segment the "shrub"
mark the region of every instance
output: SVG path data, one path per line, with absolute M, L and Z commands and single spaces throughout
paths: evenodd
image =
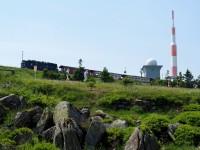
M 50 79 L 59 79 L 60 78 L 60 74 L 56 71 L 50 71 L 46 69 L 44 69 L 43 74 L 43 78 Z
M 181 145 L 194 145 L 196 146 L 200 144 L 200 129 L 199 127 L 195 127 L 188 125 L 182 125 L 180 126 L 179 126 L 176 130 L 174 135 L 176 139 L 175 142 L 176 144 Z
M 185 111 L 200 111 L 200 105 L 198 104 L 190 104 L 183 107 L 184 112 Z
M 185 112 L 181 113 L 175 117 L 175 121 L 178 121 L 179 123 L 192 125 L 195 126 L 200 126 L 200 111 L 192 111 L 190 112 Z
M 18 135 L 27 134 L 33 134 L 33 131 L 31 129 L 27 128 L 19 128 L 10 133 L 10 135 L 8 136 L 11 140 L 12 139 Z
M 133 97 L 132 93 L 125 92 L 119 91 L 117 92 L 113 92 L 108 94 L 101 98 L 98 102 L 99 105 L 106 107 L 113 107 L 111 106 L 115 103 L 122 102 L 129 102 L 134 99 L 134 95 Z M 131 107 L 130 104 L 129 106 Z
M 94 89 L 96 82 L 95 78 L 91 77 L 87 80 L 87 86 L 92 90 L 93 87 Z
M 132 133 L 134 129 L 133 127 L 129 127 L 127 128 L 111 128 L 107 129 L 107 144 L 112 145 L 112 143 L 115 143 L 116 146 L 119 146 L 119 144 L 122 148 L 123 146 L 128 140 Z
M 166 136 L 168 128 L 169 121 L 167 117 L 162 115 L 153 114 L 149 116 L 144 119 L 141 125 L 141 128 L 143 132 L 146 132 L 150 134 L 154 134 L 161 142 L 165 142 L 166 138 Z
M 10 139 L 9 138 L 10 133 L 11 135 L 11 131 L 7 129 L 1 128 L 0 129 L 0 146 L 2 144 L 3 145 L 7 145 L 7 146 L 11 145 L 15 145 L 16 144 L 15 141 L 14 141 Z
M 169 144 L 169 145 L 162 146 L 164 147 L 161 149 L 166 150 L 197 150 L 194 146 L 182 145 Z
M 129 77 L 127 76 L 123 78 L 122 81 L 123 85 L 126 86 L 130 84 L 133 84 L 134 81 L 132 81 L 134 80 Z
M 79 67 L 75 72 L 73 78 L 73 80 L 82 81 L 84 80 L 84 68 L 83 67 Z
M 101 71 L 100 77 L 103 82 L 112 82 L 115 80 L 113 78 L 108 71 L 109 70 L 105 67 L 104 66 L 102 73 Z

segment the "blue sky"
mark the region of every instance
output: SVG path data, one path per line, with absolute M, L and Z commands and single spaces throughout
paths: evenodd
M 21 56 L 21 51 L 23 50 L 25 59 L 39 60 L 57 63 L 58 65 L 63 64 L 63 65 L 78 66 L 78 59 L 83 58 L 83 65 L 87 68 L 102 70 L 105 65 L 111 72 L 122 73 L 126 66 L 128 74 L 139 75 L 140 69 L 148 58 L 155 58 L 163 67 L 161 71 L 161 75 L 165 75 L 167 69 L 170 69 L 171 59 L 170 54 L 171 32 L 171 10 L 175 9 L 175 22 L 177 33 L 178 57 L 178 71 L 184 72 L 188 67 L 196 77 L 200 72 L 200 58 L 200 51 L 199 47 L 200 41 L 200 0 L 194 0 L 192 1 L 184 0 L 95 0 L 6 0 L 0 2 L 0 65 L 15 66 L 20 66 Z

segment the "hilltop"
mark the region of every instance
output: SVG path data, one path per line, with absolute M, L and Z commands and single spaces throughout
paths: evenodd
M 200 89 L 172 88 L 157 86 L 132 84 L 125 86 L 119 80 L 112 83 L 104 83 L 96 79 L 95 87 L 91 88 L 84 82 L 59 80 L 51 80 L 43 79 L 42 76 L 43 72 L 37 72 L 37 78 L 35 79 L 33 70 L 0 66 L 0 97 L 2 98 L 11 94 L 22 97 L 26 104 L 22 107 L 15 109 L 10 109 L 4 106 L 7 111 L 2 120 L 0 138 L 0 145 L 8 145 L 13 148 L 24 149 L 35 149 L 44 145 L 52 147 L 48 149 L 57 149 L 47 139 L 41 138 L 35 130 L 35 128 L 25 126 L 16 127 L 15 120 L 17 112 L 22 112 L 34 109 L 37 106 L 41 108 L 41 114 L 48 108 L 54 112 L 54 109 L 60 102 L 65 101 L 69 102 L 74 108 L 81 111 L 86 108 L 90 113 L 89 118 L 91 119 L 97 117 L 106 128 L 105 132 L 98 144 L 96 145 L 96 149 L 124 149 L 127 142 L 132 133 L 138 129 L 145 135 L 155 138 L 161 149 L 194 149 L 199 146 L 200 136 Z M 13 134 L 22 133 L 31 133 L 33 136 L 29 141 L 22 144 L 17 143 L 13 138 Z M 113 125 L 113 124 L 117 119 L 120 123 L 120 127 Z M 85 130 L 90 130 L 87 127 L 80 125 Z M 173 131 L 169 131 L 169 127 L 173 126 Z M 64 105 L 68 107 L 68 103 Z M 8 134 L 11 136 L 4 136 Z

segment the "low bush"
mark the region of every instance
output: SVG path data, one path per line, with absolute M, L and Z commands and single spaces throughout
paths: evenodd
M 42 74 L 43 78 L 50 79 L 59 79 L 60 78 L 60 74 L 56 71 L 49 71 L 48 69 L 44 69 L 43 74 L 43 76 Z
M 124 77 L 122 80 L 123 85 L 126 86 L 130 84 L 133 84 L 134 80 L 133 82 L 133 78 L 132 80 L 131 78 L 127 76 L 128 77 Z
M 87 80 L 87 85 L 90 89 L 91 90 L 95 87 L 96 83 L 96 82 L 95 78 L 91 77 Z
M 15 141 L 11 140 L 9 137 L 11 133 L 11 131 L 7 129 L 3 128 L 0 128 L 0 146 L 2 144 L 3 145 L 7 145 L 7 146 L 11 145 L 15 145 L 16 144 Z
M 168 144 L 170 145 L 167 145 L 163 146 L 162 150 L 197 150 L 194 146 L 182 145 Z
M 188 125 L 182 125 L 180 126 L 176 129 L 176 130 L 174 135 L 176 140 L 175 141 L 176 144 L 179 145 L 193 145 L 198 146 L 200 143 L 200 129 L 199 127 L 195 127 Z
M 184 112 L 185 111 L 200 111 L 200 105 L 198 104 L 190 104 L 183 107 Z
M 175 121 L 183 124 L 188 124 L 194 126 L 200 126 L 200 111 L 192 111 L 188 112 L 183 112 L 181 113 L 175 117 Z
M 162 115 L 153 114 L 145 118 L 144 119 L 141 125 L 141 127 L 142 131 L 146 133 L 153 134 L 162 142 L 166 142 L 167 140 L 167 136 L 166 138 L 169 122 L 169 121 L 167 117 Z
M 11 139 L 12 139 L 18 135 L 29 134 L 31 134 L 32 136 L 33 132 L 31 129 L 27 128 L 19 128 L 15 130 L 10 133 L 8 137 Z
M 111 128 L 107 129 L 107 139 L 106 137 L 107 141 L 106 139 L 107 144 L 111 146 L 111 147 L 120 146 L 122 148 L 128 140 L 132 133 L 134 129 L 133 127 L 130 127 L 126 128 Z
M 106 95 L 99 100 L 98 103 L 100 106 L 111 107 L 112 104 L 120 102 L 132 102 L 130 101 L 134 99 L 134 95 L 133 97 L 132 93 L 119 91 L 117 92 L 113 92 Z

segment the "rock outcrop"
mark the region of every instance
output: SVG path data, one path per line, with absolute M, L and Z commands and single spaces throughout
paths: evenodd
M 49 142 L 53 142 L 54 134 L 55 134 L 56 126 L 54 126 L 42 132 L 41 135 L 43 138 Z
M 62 150 L 81 150 L 81 135 L 82 133 L 74 121 L 70 119 L 66 119 L 68 120 L 64 120 L 64 121 L 57 124 L 56 125 L 55 134 L 54 132 L 53 142 L 56 146 Z
M 38 133 L 41 133 L 46 130 L 52 127 L 53 126 L 54 126 L 53 118 L 53 114 L 50 109 L 51 108 L 45 108 L 42 115 L 41 116 L 39 121 L 37 122 L 36 129 Z
M 71 104 L 69 102 L 65 101 L 61 102 L 55 107 L 54 115 L 53 116 L 54 122 L 56 125 L 56 126 L 53 138 L 53 143 L 62 150 L 81 150 L 81 144 L 83 140 L 84 139 L 82 130 L 80 127 L 80 125 L 82 121 L 82 113 Z
M 85 139 L 85 143 L 86 149 L 93 149 L 91 150 L 95 149 L 95 147 L 101 140 L 106 131 L 106 129 L 103 123 L 102 123 L 98 120 L 93 120 L 91 123 L 86 135 Z
M 35 106 L 35 107 L 29 110 L 27 110 L 23 112 L 18 112 L 15 117 L 14 122 L 15 127 L 24 127 L 35 128 L 42 114 L 42 110 L 43 111 L 41 107 L 37 106 Z
M 81 116 L 81 112 L 70 103 L 66 101 L 64 101 L 60 102 L 60 103 L 56 105 L 53 117 L 55 124 L 62 122 L 63 122 L 64 119 L 68 119 L 70 118 L 74 120 L 74 121 L 80 125 L 82 120 Z
M 6 114 L 7 110 L 4 106 L 0 104 L 0 123 L 2 123 Z
M 9 94 L 11 95 L 0 98 L 0 104 L 1 104 L 6 107 L 10 109 L 17 109 L 21 108 L 25 106 L 25 102 L 23 98 L 24 97 L 20 97 L 13 94 Z
M 124 128 L 128 127 L 128 125 L 127 121 L 118 119 L 114 121 L 113 121 L 110 127 L 113 128 Z
M 125 146 L 125 150 L 158 150 L 160 149 L 159 145 L 156 140 L 155 137 L 146 133 L 143 134 L 139 128 L 135 128 L 135 130 L 130 137 Z
M 178 123 L 174 123 L 176 124 L 172 124 L 168 125 L 168 131 L 167 131 L 170 138 L 174 141 L 175 141 L 175 139 L 174 134 L 176 130 L 178 127 L 179 126 L 181 125 Z
M 32 138 L 33 134 L 30 132 L 25 132 L 27 133 L 17 134 L 13 139 L 16 143 L 18 145 L 24 144 L 32 140 Z

